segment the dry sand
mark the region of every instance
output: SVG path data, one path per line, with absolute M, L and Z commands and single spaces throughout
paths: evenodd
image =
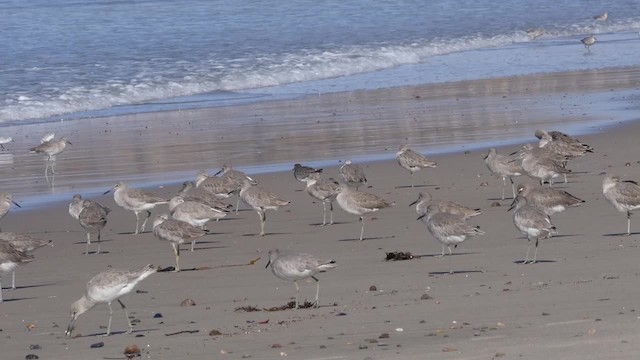
M 364 166 L 371 184 L 367 190 L 397 203 L 394 207 L 377 212 L 366 224 L 364 242 L 357 241 L 361 227 L 356 217 L 337 209 L 333 226 L 321 227 L 322 205 L 305 193 L 290 172 L 259 174 L 254 177 L 263 185 L 291 202 L 290 206 L 267 214 L 266 237 L 259 237 L 258 215 L 246 209 L 208 227 L 214 232 L 200 241 L 195 252 L 183 251 L 182 268 L 199 270 L 154 274 L 137 287 L 143 292 L 129 294 L 122 299 L 138 322 L 131 335 L 121 334 L 127 327 L 118 305 L 114 303 L 113 336 L 106 338 L 95 336 L 104 332 L 108 314 L 106 305 L 99 305 L 78 319 L 75 330 L 83 336 L 70 339 L 64 338 L 70 304 L 81 296 L 87 279 L 108 268 L 135 268 L 150 263 L 164 267 L 175 264 L 171 248 L 148 232 L 133 236 L 135 215 L 118 207 L 110 196 L 93 198 L 114 209 L 104 232 L 103 254 L 84 256 L 85 233 L 67 213 L 68 200 L 30 211 L 12 212 L 0 222 L 4 231 L 26 232 L 54 241 L 55 246 L 37 250 L 35 262 L 17 269 L 18 290 L 2 292 L 6 301 L 0 304 L 0 347 L 3 359 L 22 359 L 31 352 L 41 359 L 87 359 L 120 358 L 126 345 L 138 344 L 144 359 L 278 359 L 285 356 L 295 359 L 517 359 L 637 359 L 640 354 L 640 311 L 636 311 L 640 288 L 637 250 L 640 218 L 632 218 L 632 237 L 620 236 L 626 229 L 625 215 L 616 211 L 602 196 L 603 171 L 640 181 L 637 149 L 638 123 L 631 123 L 579 138 L 596 148 L 596 153 L 571 161 L 569 183 L 555 185 L 587 201 L 584 205 L 552 217 L 560 235 L 542 242 L 537 265 L 520 265 L 527 243 L 515 228 L 507 209 L 511 200 L 499 201 L 501 180 L 491 176 L 482 159 L 486 149 L 433 157 L 439 167 L 416 173 L 416 188 L 409 188 L 410 176 L 393 161 L 370 162 Z M 467 241 L 457 248 L 453 257 L 454 275 L 448 275 L 448 259 L 435 257 L 441 249 L 408 205 L 420 191 L 429 191 L 435 199 L 451 200 L 484 210 L 482 215 L 469 221 L 482 227 L 486 234 Z M 294 285 L 278 279 L 265 268 L 267 251 L 272 248 L 305 252 L 337 260 L 338 268 L 319 275 L 321 308 L 272 312 L 235 312 L 241 306 L 264 308 L 283 305 L 295 295 Z M 61 177 L 64 168 L 79 171 L 84 156 L 95 156 L 81 145 L 58 164 Z M 408 250 L 419 257 L 409 261 L 384 262 L 385 252 Z M 379 108 L 393 108 L 404 119 L 404 102 L 381 102 Z M 301 299 L 313 299 L 315 284 L 301 284 Z M 152 192 L 167 197 L 176 192 L 176 187 L 151 188 Z M 325 176 L 337 177 L 338 166 L 325 167 Z M 197 305 L 183 308 L 179 303 L 190 297 Z M 502 154 L 518 149 L 515 145 L 497 149 Z M 533 106 L 531 112 L 542 114 L 549 109 Z M 579 113 L 590 113 L 590 103 L 585 103 Z M 103 348 L 91 349 L 91 343 L 105 342 Z M 198 332 L 166 336 L 186 329 Z M 504 107 L 520 106 L 505 98 Z M 624 116 L 638 116 L 631 107 Z M 546 98 L 563 95 L 550 90 Z M 450 103 L 447 111 L 456 113 L 456 106 Z M 3 276 L 5 288 L 11 277 Z M 626 90 L 638 85 L 630 81 Z M 215 329 L 223 335 L 209 335 Z M 255 265 L 247 264 L 261 256 Z M 41 349 L 29 350 L 36 343 Z

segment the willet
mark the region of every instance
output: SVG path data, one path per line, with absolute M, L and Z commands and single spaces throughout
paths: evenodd
M 29 149 L 32 153 L 44 154 L 48 156 L 46 165 L 45 170 L 45 175 L 47 174 L 50 164 L 52 174 L 55 174 L 54 166 L 52 162 L 55 160 L 55 156 L 63 152 L 67 144 L 71 145 L 73 144 L 64 137 L 63 137 L 58 140 L 52 138 L 43 142 L 37 146 Z
M 0 137 L 0 147 L 2 150 L 6 150 L 5 149 L 4 145 L 11 142 L 15 142 L 12 137 L 11 137 L 4 136 Z
M 426 225 L 429 232 L 444 246 L 448 247 L 449 257 L 449 273 L 453 275 L 452 258 L 452 252 L 451 245 L 455 248 L 469 237 L 477 235 L 484 235 L 479 226 L 469 225 L 463 216 L 440 211 L 437 205 L 433 204 L 427 206 L 425 214 L 418 217 L 418 219 L 423 221 Z
M 226 216 L 228 212 L 211 207 L 199 202 L 193 201 L 185 201 L 181 196 L 175 196 L 170 200 L 169 205 L 170 212 L 173 219 L 180 220 L 188 223 L 192 226 L 197 227 L 205 230 L 207 222 L 214 220 L 218 221 Z M 194 239 L 191 246 L 191 251 L 194 251 L 194 248 L 196 240 Z
M 536 40 L 543 35 L 544 35 L 545 31 L 544 29 L 536 28 L 532 28 L 534 29 L 530 29 L 526 30 L 526 34 L 533 40 Z
M 419 170 L 423 168 L 433 168 L 437 166 L 436 162 L 429 160 L 424 156 L 410 149 L 406 146 L 401 146 L 399 150 L 396 154 L 396 158 L 400 166 L 409 171 L 411 175 L 411 187 L 414 188 L 414 173 Z
M 305 178 L 306 182 L 306 191 L 312 197 L 321 201 L 323 206 L 323 221 L 322 226 L 326 226 L 326 208 L 327 202 L 330 206 L 330 224 L 333 225 L 333 203 L 340 189 L 340 184 L 332 178 L 323 181 L 318 173 L 311 173 Z
M 566 168 L 568 160 L 578 157 L 584 156 L 588 152 L 593 152 L 593 148 L 572 137 L 560 132 L 556 132 L 548 133 L 542 130 L 536 130 L 535 136 L 539 138 L 539 148 L 545 149 L 552 153 L 557 154 L 560 159 L 562 166 Z M 565 172 L 564 177 L 564 182 L 567 183 L 567 177 Z
M 513 197 L 516 196 L 513 177 L 524 175 L 524 170 L 522 169 L 522 165 L 520 161 L 515 161 L 510 157 L 497 154 L 496 148 L 491 148 L 485 158 L 485 161 L 488 168 L 492 173 L 501 177 L 503 181 L 502 192 L 502 200 L 505 200 L 505 195 L 506 179 L 508 178 L 511 182 Z
M 359 240 L 363 242 L 364 228 L 364 215 L 370 213 L 378 211 L 378 210 L 392 206 L 394 204 L 374 194 L 355 190 L 347 186 L 341 186 L 340 191 L 336 198 L 339 205 L 346 212 L 359 216 L 362 223 L 360 238 Z
M 536 263 L 538 248 L 540 239 L 546 239 L 557 233 L 556 228 L 551 222 L 550 217 L 540 210 L 527 203 L 527 199 L 519 194 L 514 200 L 514 202 L 508 211 L 515 209 L 513 216 L 513 221 L 515 226 L 521 233 L 527 237 L 528 243 L 527 251 L 523 264 L 529 263 L 529 256 L 531 241 L 535 239 L 535 251 L 532 263 Z
M 227 163 L 224 163 L 220 171 L 214 175 L 221 174 L 221 177 L 229 182 L 233 188 L 231 193 L 237 196 L 237 200 L 235 212 L 238 213 L 239 209 L 240 199 L 239 193 L 243 185 L 245 180 L 249 180 L 251 183 L 256 184 L 255 180 L 250 177 L 243 172 L 238 170 L 233 169 L 231 165 Z
M 483 212 L 478 208 L 471 208 L 452 201 L 438 200 L 433 200 L 431 194 L 427 192 L 426 193 L 420 192 L 416 200 L 409 204 L 409 206 L 415 206 L 416 213 L 420 216 L 427 214 L 427 208 L 431 203 L 437 207 L 438 211 L 462 216 L 466 219 L 480 215 Z
M 608 18 L 608 12 L 604 12 L 604 13 L 593 16 L 593 19 L 597 21 L 606 21 Z
M 217 209 L 224 210 L 233 206 L 227 203 L 226 203 L 219 198 L 212 194 L 197 188 L 195 182 L 191 181 L 185 181 L 182 188 L 176 195 L 181 197 L 186 201 L 192 201 L 199 202 L 203 204 Z
M 555 179 L 572 171 L 562 166 L 561 162 L 557 162 L 558 156 L 557 154 L 543 148 L 524 148 L 515 158 L 521 160 L 522 167 L 525 173 L 531 178 L 539 180 L 542 186 L 546 182 L 551 186 L 555 181 Z
M 81 195 L 79 194 L 74 194 L 68 208 L 69 213 L 74 219 L 78 220 L 80 212 L 82 211 L 83 205 L 83 201 L 84 201 Z
M 236 190 L 236 185 L 227 178 L 218 177 L 209 175 L 205 172 L 201 172 L 197 175 L 196 182 L 196 187 L 208 193 L 220 198 L 229 198 L 232 193 Z
M 359 165 L 353 164 L 351 160 L 346 160 L 342 166 L 340 167 L 339 174 L 344 183 L 348 186 L 355 187 L 358 191 L 359 186 L 367 184 L 367 179 L 363 168 Z
M 176 265 L 175 272 L 179 272 L 181 271 L 179 263 L 180 251 L 180 245 L 188 241 L 192 241 L 192 248 L 195 240 L 205 235 L 208 231 L 195 227 L 186 222 L 179 220 L 169 218 L 169 215 L 165 214 L 160 214 L 154 219 L 153 226 L 153 232 L 155 236 L 162 240 L 168 241 L 172 245 L 176 259 Z
M 299 181 L 304 183 L 305 182 L 307 177 L 312 174 L 318 174 L 322 173 L 323 169 L 316 169 L 312 167 L 306 166 L 304 166 L 298 163 L 297 162 L 294 166 L 293 170 L 294 178 Z
M 0 232 L 0 241 L 4 241 L 9 243 L 17 250 L 24 253 L 29 254 L 36 249 L 47 245 L 51 243 L 51 240 L 44 240 L 33 237 L 27 234 L 16 233 L 10 232 Z M 12 284 L 11 289 L 16 289 L 15 274 L 15 268 L 12 271 Z
M 9 211 L 12 204 L 18 206 L 16 207 L 21 207 L 18 203 L 12 200 L 12 195 L 8 193 L 4 192 L 0 192 L 0 219 L 2 219 Z
M 135 234 L 139 233 L 138 225 L 139 223 L 139 213 L 146 211 L 147 216 L 143 222 L 140 232 L 144 232 L 145 226 L 147 221 L 152 214 L 149 210 L 160 204 L 167 204 L 167 200 L 156 196 L 148 192 L 138 189 L 129 188 L 127 184 L 123 182 L 118 182 L 113 188 L 105 192 L 104 195 L 105 195 L 115 188 L 114 195 L 114 199 L 117 204 L 127 210 L 134 211 L 136 218 L 136 227 Z
M 296 288 L 296 295 L 295 308 L 299 309 L 299 286 L 297 281 L 309 278 L 315 280 L 317 286 L 314 307 L 318 308 L 319 290 L 319 281 L 315 276 L 318 272 L 323 272 L 336 267 L 335 260 L 323 261 L 312 255 L 303 253 L 294 253 L 280 254 L 279 249 L 273 249 L 269 251 L 269 260 L 265 268 L 271 266 L 272 273 L 277 277 L 286 281 L 293 281 Z
M 565 191 L 547 187 L 537 186 L 533 184 L 525 183 L 517 185 L 518 195 L 523 196 L 527 199 L 527 203 L 536 208 L 542 211 L 549 216 L 563 211 L 570 207 L 574 207 L 582 205 L 585 201 L 576 197 Z
M 585 47 L 585 49 L 586 47 L 589 53 L 590 51 L 590 46 L 592 46 L 597 40 L 598 39 L 594 36 L 592 35 L 590 36 L 584 37 L 581 41 Z
M 97 233 L 97 242 L 98 244 L 96 254 L 100 254 L 101 236 L 101 231 L 107 223 L 107 215 L 111 212 L 111 208 L 105 207 L 94 201 L 85 199 L 82 203 L 82 209 L 78 215 L 78 219 L 81 226 L 87 233 L 87 241 L 85 255 L 88 255 L 88 251 L 91 241 L 91 233 Z
M 7 241 L 0 241 L 0 279 L 2 273 L 13 272 L 17 266 L 26 263 L 33 261 L 33 255 L 27 253 L 22 251 L 17 250 L 13 245 Z M 0 280 L 0 302 L 2 302 L 2 286 Z
M 132 333 L 133 327 L 125 306 L 119 298 L 124 295 L 132 291 L 138 283 L 158 270 L 151 265 L 147 265 L 146 267 L 134 270 L 129 270 L 111 269 L 98 274 L 88 281 L 84 295 L 78 300 L 73 303 L 71 307 L 71 320 L 65 332 L 65 337 L 70 337 L 74 329 L 75 322 L 79 316 L 92 308 L 99 303 L 106 303 L 109 308 L 109 319 L 107 329 L 105 336 L 111 335 L 111 324 L 113 312 L 111 304 L 116 299 L 124 311 L 129 328 L 127 334 Z
M 261 229 L 260 236 L 265 236 L 264 226 L 266 221 L 266 210 L 278 210 L 279 207 L 290 204 L 290 202 L 279 198 L 279 197 L 270 191 L 260 186 L 253 185 L 253 184 L 249 179 L 245 179 L 239 195 L 245 203 L 253 208 L 258 214 L 260 221 L 260 225 Z
M 640 208 L 640 186 L 637 182 L 629 180 L 622 181 L 618 176 L 607 175 L 603 181 L 603 195 L 618 211 L 627 213 L 627 235 L 631 235 L 630 228 L 631 211 L 635 210 Z

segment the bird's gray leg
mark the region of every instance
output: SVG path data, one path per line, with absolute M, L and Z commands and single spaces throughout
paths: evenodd
M 414 172 L 411 172 L 411 187 L 414 188 Z
M 140 232 L 143 233 L 147 222 L 151 215 L 151 212 L 149 210 L 145 211 L 147 212 L 147 216 L 143 222 Z
M 504 200 L 505 198 L 505 192 L 506 182 L 506 178 L 504 177 L 502 177 L 503 182 L 502 191 L 502 195 L 501 200 Z
M 179 262 L 180 250 L 179 245 L 174 243 L 171 243 L 172 247 L 173 247 L 174 253 L 176 257 L 176 267 L 174 271 L 175 272 L 181 272 Z
M 314 306 L 316 308 L 320 307 L 319 306 L 319 281 L 315 276 L 311 276 L 313 277 L 311 278 L 315 280 L 317 285 L 315 301 Z
M 11 289 L 14 290 L 16 289 L 15 280 L 15 270 L 13 270 L 12 273 L 12 285 Z M 0 297 L 0 301 L 1 303 L 1 299 Z
M 109 312 L 109 317 L 107 330 L 106 334 L 101 335 L 103 336 L 110 336 L 110 332 L 112 320 L 113 311 L 112 309 L 111 302 L 108 302 Z
M 90 232 L 87 232 L 87 242 L 85 251 L 85 255 L 87 255 L 89 252 L 89 248 L 91 241 L 90 236 Z
M 135 233 L 133 234 L 137 234 L 139 233 L 138 229 L 139 223 L 139 213 L 136 211 L 134 211 L 136 218 L 136 226 Z
M 627 218 L 628 222 L 627 227 L 627 234 L 626 234 L 627 236 L 631 235 L 630 228 L 630 221 L 632 213 L 629 211 L 627 211 Z
M 325 226 L 326 224 L 326 204 L 323 200 L 322 202 L 323 208 L 323 221 L 322 226 Z
M 96 254 L 100 254 L 101 238 L 101 232 L 102 231 L 98 230 L 97 241 L 98 239 L 98 247 L 96 253 Z
M 523 264 L 527 264 L 528 262 L 531 243 L 530 239 L 528 239 L 528 245 L 526 253 L 525 260 L 524 259 Z
M 295 309 L 298 309 L 299 307 L 299 284 L 298 286 L 297 281 L 294 281 L 294 284 L 296 288 L 296 296 L 295 305 Z
M 239 193 L 237 197 L 237 202 L 235 211 L 237 214 L 239 210 L 240 198 Z
M 330 225 L 333 225 L 333 201 L 330 201 Z
M 534 255 L 533 262 L 531 263 L 535 264 L 536 263 L 538 248 L 539 243 L 539 239 L 536 239 Z
M 266 217 L 266 211 L 262 210 L 257 210 L 260 221 L 260 225 L 261 229 L 260 236 L 265 236 L 264 225 L 265 227 Z
M 360 238 L 360 241 L 363 241 L 364 240 L 363 236 L 364 232 L 364 216 L 361 216 L 360 219 L 362 223 Z
M 129 328 L 129 330 L 127 331 L 127 335 L 128 334 L 132 333 L 133 327 L 133 326 L 129 318 L 128 311 L 127 313 L 126 307 L 120 299 L 117 300 L 121 306 L 123 311 L 124 311 L 125 317 L 127 321 Z
M 197 240 L 192 240 L 191 245 L 191 250 L 193 253 L 195 245 L 196 241 Z
M 448 247 L 449 254 L 448 259 L 449 257 L 449 266 L 450 270 L 449 273 L 451 274 L 455 273 L 453 272 L 452 261 L 452 251 L 450 246 L 446 246 Z
M 513 198 L 515 199 L 516 195 L 515 187 L 513 179 L 510 176 L 509 178 L 511 183 L 512 189 Z
M 443 244 L 441 244 L 441 253 L 440 255 L 436 255 L 433 257 L 444 257 L 445 255 L 445 245 Z

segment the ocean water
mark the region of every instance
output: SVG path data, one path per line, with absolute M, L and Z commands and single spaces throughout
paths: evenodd
M 297 96 L 303 94 L 496 77 L 512 75 L 636 65 L 640 64 L 640 2 L 636 0 L 598 1 L 594 0 L 546 1 L 507 0 L 502 2 L 483 0 L 390 1 L 350 0 L 301 0 L 262 2 L 247 0 L 222 1 L 212 0 L 99 0 L 0 0 L 1 26 L 0 45 L 0 125 L 162 110 L 217 106 Z M 599 38 L 589 53 L 578 40 L 592 33 Z M 525 31 L 533 28 L 544 29 L 544 35 L 533 40 Z M 592 17 L 607 11 L 610 15 L 606 21 L 596 21 Z

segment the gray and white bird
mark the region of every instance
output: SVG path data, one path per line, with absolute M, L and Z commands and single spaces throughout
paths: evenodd
M 351 160 L 346 160 L 339 170 L 339 174 L 342 180 L 347 186 L 354 187 L 357 191 L 361 185 L 367 185 L 367 179 L 363 168 L 359 165 L 353 164 Z
M 538 186 L 534 184 L 526 183 L 522 183 L 517 186 L 517 191 L 520 196 L 524 196 L 527 200 L 527 203 L 539 209 L 549 216 L 563 211 L 570 207 L 576 207 L 581 205 L 586 201 L 572 195 L 564 190 L 559 190 L 554 188 Z
M 14 272 L 17 266 L 33 261 L 33 255 L 18 250 L 10 243 L 8 241 L 0 240 L 0 280 L 1 278 L 3 273 Z M 2 286 L 0 281 L 0 302 L 4 301 L 3 300 L 2 295 Z
M 636 181 L 628 180 L 621 180 L 618 176 L 608 175 L 603 179 L 603 195 L 618 211 L 627 213 L 627 235 L 631 235 L 630 227 L 631 211 L 635 210 L 640 208 L 640 186 Z
M 9 193 L 4 192 L 0 192 L 0 219 L 1 219 L 5 216 L 6 216 L 10 209 L 12 204 L 20 208 L 22 207 L 16 202 L 12 199 L 12 195 Z
M 269 260 L 265 268 L 271 266 L 271 270 L 274 275 L 282 280 L 295 282 L 296 292 L 295 308 L 299 309 L 299 286 L 297 282 L 308 278 L 315 280 L 317 286 L 314 305 L 317 309 L 319 305 L 319 280 L 314 276 L 318 273 L 337 267 L 334 260 L 323 261 L 312 255 L 303 253 L 285 253 L 281 254 L 278 249 L 273 249 L 269 251 Z
M 586 47 L 589 53 L 590 51 L 590 46 L 591 46 L 596 43 L 597 39 L 595 36 L 591 35 L 592 36 L 583 37 L 585 38 L 581 39 L 581 43 Z
M 414 151 L 403 145 L 396 154 L 396 159 L 401 167 L 405 169 L 410 172 L 411 176 L 411 187 L 414 188 L 414 173 L 424 168 L 433 168 L 437 166 L 437 162 L 429 160 L 423 155 Z
M 416 200 L 409 204 L 409 206 L 415 206 L 416 213 L 420 216 L 427 214 L 427 207 L 430 205 L 434 205 L 437 207 L 438 211 L 462 216 L 465 220 L 482 214 L 481 208 L 471 208 L 452 201 L 440 200 L 434 200 L 429 192 L 420 192 Z M 444 256 L 444 246 L 442 254 Z
M 239 193 L 243 185 L 245 180 L 247 180 L 253 184 L 256 184 L 255 180 L 244 173 L 244 172 L 234 169 L 230 163 L 224 163 L 220 171 L 219 171 L 214 175 L 220 175 L 221 173 L 221 178 L 226 180 L 234 189 L 228 194 L 233 194 L 237 196 L 237 200 L 235 212 L 238 213 L 239 209 L 240 199 Z
M 219 198 L 225 199 L 230 197 L 237 189 L 237 185 L 232 181 L 228 178 L 219 177 L 215 176 L 211 176 L 205 172 L 201 172 L 197 175 L 195 183 L 197 188 L 202 190 Z
M 134 270 L 129 270 L 111 269 L 100 273 L 96 275 L 87 282 L 85 292 L 83 296 L 72 304 L 71 309 L 71 320 L 65 332 L 65 337 L 70 337 L 74 329 L 76 321 L 78 317 L 98 304 L 105 303 L 109 306 L 109 317 L 106 336 L 111 335 L 111 326 L 113 311 L 111 305 L 112 301 L 118 301 L 124 311 L 125 317 L 129 327 L 127 334 L 132 333 L 133 327 L 125 306 L 119 298 L 124 295 L 130 293 L 136 286 L 140 282 L 158 270 L 151 265 L 148 265 L 142 268 Z
M 12 245 L 15 249 L 30 256 L 35 249 L 51 244 L 52 240 L 45 240 L 33 237 L 30 235 L 21 233 L 5 232 L 0 232 L 0 241 L 5 241 Z M 11 289 L 16 290 L 15 269 L 12 270 L 12 282 Z
M 82 209 L 78 215 L 78 219 L 81 226 L 87 233 L 87 242 L 85 251 L 85 255 L 89 255 L 89 247 L 91 243 L 91 233 L 97 233 L 97 247 L 96 254 L 100 254 L 101 238 L 101 231 L 107 223 L 107 215 L 111 212 L 110 208 L 103 206 L 96 202 L 91 200 L 85 199 L 82 203 Z
M 154 195 L 153 194 L 139 189 L 129 188 L 127 184 L 123 182 L 118 182 L 110 189 L 103 193 L 105 195 L 115 189 L 113 194 L 115 203 L 127 210 L 134 211 L 136 218 L 136 228 L 134 234 L 137 234 L 144 231 L 146 223 L 151 215 L 150 210 L 154 208 L 155 206 L 168 203 L 168 200 Z M 139 230 L 139 214 L 146 211 L 147 215 L 141 226 Z
M 597 21 L 606 21 L 608 18 L 608 12 L 604 12 L 604 13 L 593 16 L 593 19 Z
M 13 138 L 12 137 L 2 136 L 0 138 L 0 147 L 2 150 L 6 150 L 5 149 L 4 145 L 9 143 L 11 142 L 15 142 Z
M 160 214 L 153 220 L 153 232 L 156 237 L 162 240 L 168 241 L 172 246 L 176 260 L 175 272 L 180 272 L 181 270 L 179 261 L 180 253 L 180 245 L 186 242 L 193 242 L 208 233 L 208 231 L 195 227 L 186 222 L 170 218 L 168 214 Z
M 521 161 L 522 168 L 529 177 L 539 180 L 542 186 L 546 181 L 550 186 L 561 176 L 572 172 L 561 164 L 566 158 L 556 153 L 544 148 L 528 146 L 524 146 L 515 158 Z
M 311 173 L 305 178 L 306 186 L 306 192 L 312 197 L 321 201 L 323 206 L 323 219 L 322 226 L 326 226 L 326 205 L 329 204 L 330 208 L 330 220 L 329 224 L 333 226 L 333 203 L 337 196 L 340 190 L 340 184 L 332 178 L 322 180 L 319 173 Z
M 305 183 L 308 176 L 312 174 L 318 174 L 322 173 L 323 169 L 322 168 L 318 169 L 316 169 L 312 167 L 302 165 L 298 163 L 296 163 L 295 165 L 294 163 L 293 174 L 295 179 L 301 182 Z
M 226 216 L 228 212 L 214 208 L 199 202 L 193 201 L 185 201 L 181 196 L 174 196 L 169 203 L 169 208 L 173 219 L 180 220 L 188 223 L 192 226 L 197 227 L 202 229 L 206 229 L 206 224 L 212 220 L 218 221 Z M 191 245 L 191 251 L 194 251 L 196 240 L 194 239 Z
M 74 194 L 70 203 L 69 204 L 68 209 L 69 213 L 74 219 L 78 220 L 80 212 L 82 211 L 83 205 L 83 201 L 84 201 L 81 195 L 82 194 Z
M 355 190 L 347 186 L 341 186 L 336 199 L 339 205 L 345 212 L 359 216 L 362 223 L 361 231 L 359 240 L 364 241 L 364 215 L 392 206 L 392 203 L 374 194 Z
M 290 205 L 290 202 L 282 199 L 272 192 L 258 185 L 256 185 L 249 179 L 245 179 L 240 192 L 240 198 L 257 212 L 260 222 L 260 236 L 264 236 L 265 232 L 264 228 L 266 221 L 266 210 L 277 210 L 282 206 Z
M 67 144 L 71 145 L 73 144 L 64 137 L 56 140 L 54 138 L 44 141 L 40 144 L 34 147 L 29 149 L 31 153 L 43 154 L 47 155 L 47 161 L 45 169 L 45 174 L 49 173 L 48 172 L 49 166 L 51 166 L 51 172 L 55 173 L 54 167 L 52 162 L 55 160 L 55 156 L 63 152 Z M 45 138 L 42 139 L 45 140 Z
M 225 202 L 220 198 L 212 194 L 201 189 L 197 189 L 195 182 L 191 181 L 184 181 L 181 190 L 180 189 L 176 195 L 182 197 L 186 201 L 192 201 L 199 202 L 211 207 L 221 210 L 227 210 L 233 206 Z
M 522 167 L 521 161 L 512 158 L 508 156 L 497 154 L 496 148 L 491 148 L 485 158 L 485 162 L 488 168 L 492 173 L 501 177 L 503 181 L 501 200 L 505 200 L 505 195 L 506 179 L 508 178 L 512 187 L 513 199 L 516 195 L 513 178 L 524 174 L 524 171 Z
M 515 209 L 513 216 L 513 222 L 515 226 L 521 233 L 527 237 L 528 245 L 526 255 L 523 264 L 529 263 L 529 254 L 531 245 L 531 241 L 535 240 L 535 250 L 533 259 L 530 263 L 536 263 L 537 259 L 537 254 L 540 240 L 549 238 L 557 233 L 557 229 L 552 223 L 548 215 L 538 209 L 527 203 L 527 199 L 523 196 L 517 195 L 508 211 Z

